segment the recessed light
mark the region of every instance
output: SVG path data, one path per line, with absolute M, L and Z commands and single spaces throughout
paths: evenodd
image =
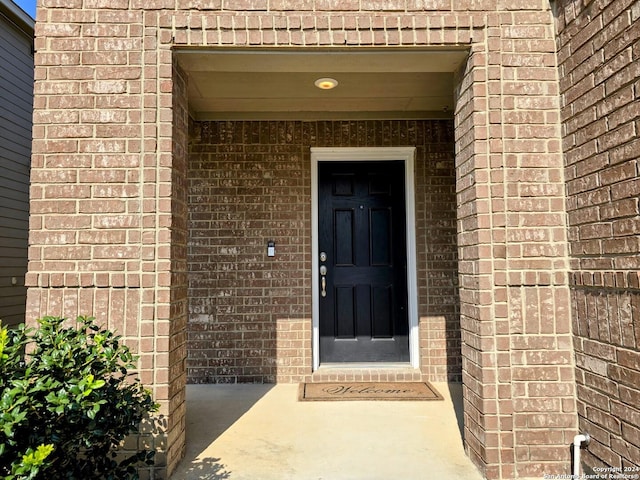
M 338 84 L 338 81 L 332 78 L 324 77 L 326 78 L 320 78 L 315 81 L 314 84 L 317 87 L 324 90 L 327 90 L 335 88 Z

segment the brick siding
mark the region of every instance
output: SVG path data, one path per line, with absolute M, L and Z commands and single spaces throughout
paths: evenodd
M 420 364 L 424 378 L 433 381 L 459 380 L 461 375 L 460 332 L 458 311 L 455 188 L 452 121 L 441 121 L 198 122 L 193 127 L 189 176 L 190 234 L 189 266 L 190 290 L 189 356 L 187 366 L 191 383 L 300 381 L 311 373 L 311 176 L 310 147 L 355 147 L 416 146 L 416 199 L 420 325 L 421 335 Z M 266 240 L 275 240 L 277 255 L 272 259 L 266 257 Z
M 580 430 L 591 434 L 592 440 L 583 457 L 587 467 L 640 467 L 640 255 L 640 173 L 638 162 L 640 147 L 640 1 L 581 2 L 564 0 L 557 4 L 558 51 L 562 94 L 563 145 L 565 151 L 571 267 L 571 283 L 579 420 Z
M 40 0 L 36 30 L 36 71 L 28 290 L 28 315 L 89 313 L 120 332 L 140 356 L 140 372 L 169 419 L 166 433 L 156 438 L 164 450 L 158 470 L 171 473 L 183 449 L 187 305 L 192 341 L 196 325 L 212 324 L 194 315 L 197 304 L 187 289 L 186 211 L 196 212 L 196 201 L 187 198 L 186 118 L 185 78 L 173 64 L 173 49 L 180 47 L 441 47 L 468 48 L 471 55 L 456 79 L 455 178 L 447 167 L 417 176 L 419 183 L 440 176 L 455 181 L 458 236 L 459 305 L 466 449 L 487 478 L 522 478 L 569 472 L 568 444 L 576 430 L 574 376 L 570 330 L 563 163 L 560 148 L 559 96 L 552 15 L 547 0 L 306 1 L 140 0 Z M 262 224 L 245 250 L 217 251 L 241 259 L 244 277 L 234 285 L 238 290 L 272 289 L 284 303 L 286 319 L 264 310 L 251 320 L 261 322 L 270 334 L 256 350 L 281 347 L 277 353 L 251 355 L 257 365 L 234 364 L 236 377 L 293 380 L 308 372 L 309 347 L 308 308 L 284 293 L 296 288 L 308 300 L 310 288 L 301 274 L 310 262 L 308 248 L 275 238 L 279 246 L 299 255 L 292 284 L 251 287 L 246 269 L 251 255 L 264 257 L 264 232 L 274 236 L 301 219 L 277 218 L 287 226 L 268 233 Z M 434 378 L 458 372 L 456 312 L 442 311 L 429 292 L 439 290 L 448 299 L 455 286 L 436 281 L 437 258 L 424 246 L 420 291 L 424 350 L 426 374 Z M 622 163 L 633 151 L 616 144 L 616 134 L 629 138 L 634 122 L 621 122 L 612 135 L 601 134 L 600 144 Z M 619 395 L 633 395 L 631 360 L 636 350 L 615 348 L 620 364 L 611 370 L 628 388 Z M 626 170 L 603 172 L 616 196 L 635 182 Z M 418 235 L 423 239 L 438 222 L 426 207 L 418 211 Z M 308 239 L 308 214 L 296 199 L 283 199 L 301 209 L 303 226 L 294 225 L 295 235 Z M 589 101 L 587 80 L 569 95 L 577 102 Z M 634 239 L 606 243 L 607 251 L 632 249 Z M 582 229 L 583 238 L 600 238 L 602 227 L 594 224 Z M 631 66 L 611 75 L 607 90 L 633 71 Z M 588 282 L 595 282 L 591 257 L 584 258 Z M 615 255 L 630 272 L 634 255 Z M 297 170 L 307 176 L 305 154 L 299 153 Z M 249 305 L 239 325 L 265 304 Z M 575 30 L 577 42 L 598 29 Z M 580 135 L 598 135 L 598 122 Z M 308 183 L 292 187 L 308 197 Z M 633 229 L 633 222 L 619 222 L 616 229 Z M 254 202 L 260 213 L 266 214 L 265 202 Z M 623 435 L 630 435 L 630 422 L 623 422 Z M 593 148 L 587 140 L 575 153 Z M 443 272 L 451 273 L 449 251 Z M 618 301 L 617 311 L 627 311 L 624 301 Z M 448 344 L 442 328 L 453 331 Z M 220 355 L 245 348 L 237 344 Z M 288 180 L 288 174 L 280 170 L 277 179 Z M 636 16 L 636 6 L 624 11 Z M 252 292 L 242 299 L 258 299 Z M 637 55 L 637 45 L 627 55 Z M 623 201 L 616 208 L 630 208 Z

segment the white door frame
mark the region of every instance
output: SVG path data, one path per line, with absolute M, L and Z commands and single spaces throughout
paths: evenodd
M 312 282 L 313 370 L 317 370 L 320 366 L 319 345 L 319 261 L 318 230 L 318 162 L 333 161 L 373 161 L 396 160 L 403 161 L 405 166 L 405 199 L 406 221 L 407 284 L 408 300 L 409 344 L 410 363 L 412 367 L 419 368 L 419 334 L 416 243 L 414 165 L 415 147 L 385 147 L 367 148 L 353 147 L 337 148 L 311 147 L 312 228 Z

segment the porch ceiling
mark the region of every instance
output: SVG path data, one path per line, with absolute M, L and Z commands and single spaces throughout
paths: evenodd
M 443 118 L 450 117 L 453 109 L 453 73 L 467 57 L 467 50 L 392 50 L 364 49 L 312 51 L 288 50 L 182 50 L 177 52 L 178 62 L 189 78 L 189 106 L 191 114 L 195 120 L 241 119 L 251 120 L 268 119 L 354 119 Z M 334 78 L 340 83 L 333 90 L 321 90 L 314 86 L 314 81 L 322 77 Z

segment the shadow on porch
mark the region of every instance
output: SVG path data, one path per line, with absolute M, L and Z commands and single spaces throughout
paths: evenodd
M 371 480 L 395 478 L 413 479 L 428 478 L 479 480 L 483 478 L 463 452 L 460 424 L 462 408 L 461 384 L 434 383 L 445 401 L 345 402 L 298 402 L 297 397 L 298 384 L 258 385 L 191 385 L 187 386 L 187 455 L 172 476 L 172 480 L 217 479 L 246 480 Z

